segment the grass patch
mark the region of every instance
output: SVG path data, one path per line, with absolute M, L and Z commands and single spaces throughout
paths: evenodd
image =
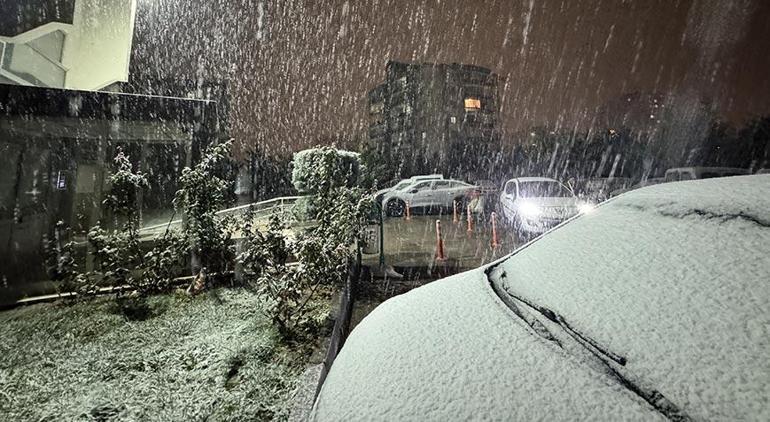
M 173 294 L 124 299 L 104 298 L 73 304 L 42 304 L 0 313 L 0 412 L 6 420 L 182 420 L 186 421 L 259 420 L 280 420 L 287 418 L 291 396 L 309 353 L 302 346 L 289 348 L 281 344 L 276 331 L 260 310 L 260 304 L 256 296 L 242 289 L 218 289 L 194 298 Z

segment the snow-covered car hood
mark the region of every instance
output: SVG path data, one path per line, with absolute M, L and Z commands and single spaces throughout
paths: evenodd
M 392 186 L 391 188 L 382 189 L 377 191 L 373 194 L 373 198 L 380 201 L 389 193 L 393 190 Z
M 333 365 L 323 386 L 311 420 L 322 421 L 368 420 L 398 421 L 499 420 L 523 419 L 590 419 L 617 420 L 627 417 L 654 420 L 657 415 L 620 387 L 612 384 L 576 359 L 531 333 L 527 325 L 513 315 L 493 292 L 483 271 L 479 269 L 435 282 L 388 301 L 373 311 L 351 334 Z
M 665 184 L 629 192 L 547 234 L 495 264 L 442 280 L 385 302 L 355 328 L 330 371 L 314 410 L 314 420 L 454 420 L 463 419 L 636 420 L 673 419 L 770 420 L 770 283 L 770 174 Z

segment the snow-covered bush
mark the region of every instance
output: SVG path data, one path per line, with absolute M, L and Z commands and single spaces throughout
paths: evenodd
M 367 222 L 367 218 L 372 208 L 372 198 L 368 191 L 359 188 L 338 187 L 327 193 L 317 195 L 314 200 L 316 226 L 309 229 L 312 234 L 334 245 L 344 245 L 352 251 L 352 247 L 361 237 Z
M 283 236 L 284 224 L 277 214 L 272 215 L 266 232 L 262 233 L 253 226 L 254 216 L 253 211 L 249 210 L 244 214 L 241 229 L 242 236 L 241 250 L 236 259 L 242 268 L 244 280 L 248 282 L 255 282 L 262 274 L 266 266 L 281 267 L 285 265 L 290 253 Z
M 267 230 L 261 232 L 252 227 L 253 216 L 249 211 L 244 217 L 242 232 L 243 236 L 240 253 L 237 258 L 242 267 L 244 281 L 255 289 L 261 301 L 263 312 L 269 317 L 284 339 L 298 339 L 313 335 L 328 320 L 329 314 L 328 302 L 329 287 L 340 281 L 342 272 L 346 269 L 346 255 L 343 250 L 329 249 L 333 242 L 303 233 L 293 242 L 287 242 L 284 236 L 285 224 L 277 214 L 272 215 Z M 298 263 L 286 263 L 290 257 L 295 257 Z
M 318 299 L 328 299 L 330 287 L 339 282 L 347 267 L 346 252 L 340 248 L 328 250 L 329 243 L 316 237 L 303 234 L 282 252 L 294 254 L 300 262 L 296 265 L 287 265 L 278 259 L 267 260 L 257 281 L 257 291 L 263 303 L 263 308 L 283 337 L 289 339 L 315 334 L 329 318 L 329 309 L 326 301 Z
M 167 290 L 174 278 L 178 276 L 181 272 L 185 255 L 188 249 L 188 244 L 183 236 L 175 232 L 170 231 L 163 236 L 155 239 L 153 248 L 144 255 L 141 268 L 142 274 L 142 281 L 141 290 L 145 292 L 159 292 Z
M 141 252 L 138 237 L 135 233 L 126 230 L 120 231 L 107 231 L 97 224 L 88 231 L 87 239 L 93 251 L 93 255 L 98 269 L 88 275 L 89 279 L 99 280 L 100 284 L 111 286 L 121 286 L 126 285 L 139 286 L 139 281 L 132 270 L 138 268 L 141 262 Z
M 138 287 L 140 283 L 132 271 L 140 266 L 142 258 L 138 233 L 139 223 L 139 210 L 137 200 L 137 193 L 148 185 L 147 179 L 140 171 L 134 172 L 128 156 L 127 157 L 120 148 L 114 160 L 117 170 L 108 177 L 109 190 L 103 203 L 115 220 L 117 226 L 115 230 L 105 230 L 99 223 L 89 230 L 87 238 L 93 250 L 93 254 L 100 270 L 95 275 L 104 283 L 114 286 L 130 285 Z M 88 277 L 93 278 L 93 274 Z
M 358 154 L 327 147 L 320 147 L 295 154 L 293 178 L 296 189 L 309 195 L 301 210 L 317 224 L 297 234 L 296 239 L 289 244 L 283 240 L 283 223 L 274 215 L 266 233 L 260 233 L 252 228 L 252 214 L 247 213 L 242 231 L 244 236 L 239 262 L 242 266 L 245 280 L 255 285 L 267 313 L 286 339 L 315 333 L 328 320 L 329 310 L 325 304 L 332 288 L 344 282 L 356 240 L 360 238 L 371 203 L 365 191 L 352 186 L 358 181 L 360 167 Z M 296 257 L 297 263 L 288 266 L 286 261 L 289 256 Z
M 149 186 L 147 179 L 140 171 L 134 172 L 129 157 L 124 154 L 122 149 L 118 148 L 118 152 L 114 160 L 117 168 L 115 172 L 110 175 L 108 179 L 109 190 L 103 203 L 106 207 L 117 218 L 124 224 L 124 229 L 137 229 L 139 210 L 137 202 L 137 194 L 140 190 Z
M 305 150 L 295 153 L 293 159 L 292 182 L 297 191 L 304 194 L 316 194 L 339 187 L 352 187 L 357 183 L 360 175 L 360 158 L 358 153 L 342 150 L 327 146 L 323 146 Z
M 226 271 L 233 256 L 233 248 L 231 242 L 231 234 L 228 227 L 233 221 L 228 218 L 218 218 L 215 213 L 227 203 L 231 187 L 231 182 L 218 175 L 218 169 L 228 157 L 232 141 L 208 147 L 198 164 L 191 168 L 187 167 L 183 170 L 179 182 L 180 188 L 176 193 L 174 200 L 175 207 L 182 210 L 184 215 L 184 234 L 188 240 L 192 255 L 193 272 L 197 272 L 206 267 L 208 273 Z

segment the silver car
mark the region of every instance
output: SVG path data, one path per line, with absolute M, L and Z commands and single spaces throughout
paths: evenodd
M 475 186 L 462 181 L 451 179 L 440 179 L 436 180 L 418 180 L 398 189 L 394 189 L 385 194 L 382 203 L 387 216 L 403 216 L 407 206 L 415 208 L 431 208 L 436 207 L 451 208 L 454 202 L 465 203 L 469 194 L 475 190 Z

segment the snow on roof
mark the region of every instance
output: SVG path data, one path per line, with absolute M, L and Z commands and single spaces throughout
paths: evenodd
M 390 300 L 376 309 L 353 331 L 329 373 L 314 410 L 314 420 L 456 420 L 460 419 L 649 420 L 665 416 L 649 403 L 672 407 L 693 418 L 770 420 L 770 332 L 770 227 L 770 176 L 747 176 L 656 185 L 627 193 L 549 233 L 489 268 L 489 278 L 481 268 L 436 282 Z M 625 359 L 625 366 L 614 362 L 604 365 L 594 358 L 599 355 L 593 345 Z M 543 317 L 545 308 L 555 313 L 565 325 L 560 326 Z M 640 391 L 658 392 L 663 399 L 644 400 Z M 578 334 L 594 343 L 577 341 Z M 539 312 L 521 302 L 542 307 Z M 629 383 L 641 386 L 634 392 Z M 618 382 L 620 376 L 632 382 Z
M 552 178 L 544 177 L 517 177 L 509 180 L 517 180 L 521 182 L 542 181 L 547 181 L 558 182 L 558 181 Z

